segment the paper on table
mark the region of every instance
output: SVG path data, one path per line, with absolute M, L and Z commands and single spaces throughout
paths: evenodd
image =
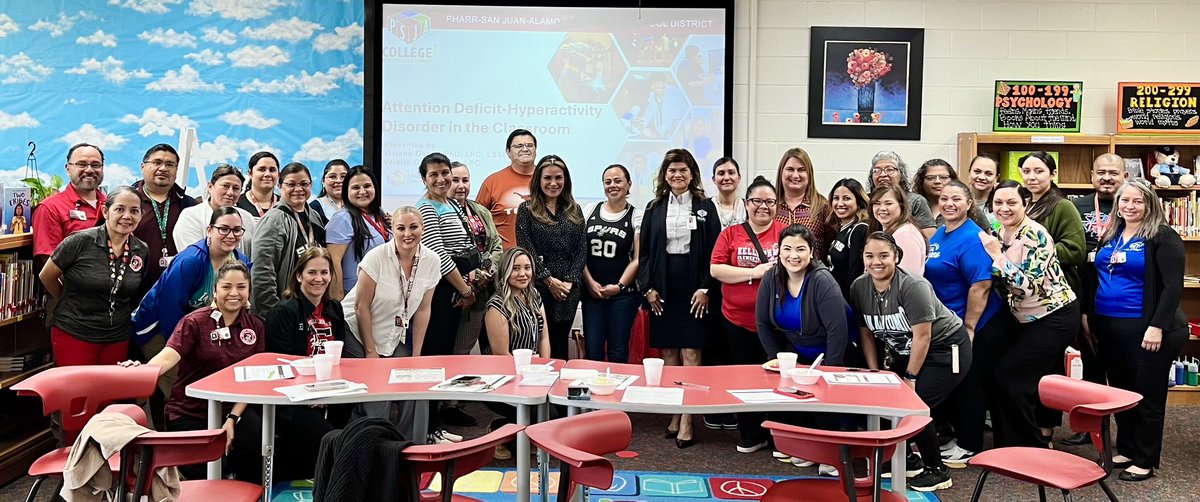
M 684 388 L 654 387 L 629 386 L 625 391 L 622 398 L 623 403 L 653 404 L 666 405 L 682 405 L 684 394 Z
M 728 390 L 729 393 L 740 400 L 745 403 L 780 403 L 800 401 L 800 399 L 779 394 L 772 389 L 742 389 L 738 390 Z
M 417 369 L 391 369 L 388 384 L 413 383 L 422 383 L 441 382 L 445 380 L 445 368 L 421 368 Z
M 518 383 L 519 386 L 537 386 L 546 387 L 553 386 L 560 374 L 556 372 L 547 372 L 549 373 L 536 374 L 536 376 L 524 376 Z
M 454 377 L 446 380 L 430 388 L 431 391 L 463 392 L 476 393 L 484 393 L 489 392 L 503 385 L 515 377 L 512 375 L 457 375 Z M 479 377 L 479 380 L 471 384 L 460 384 L 454 383 L 454 380 L 467 376 L 472 376 Z
M 561 377 L 565 380 L 581 380 L 600 375 L 599 371 L 594 369 L 576 369 L 564 368 L 561 372 Z
M 295 378 L 291 365 L 269 365 L 267 366 L 238 366 L 234 368 L 235 372 L 235 380 L 238 382 L 261 381 L 269 381 Z
M 895 374 L 891 373 L 859 372 L 825 372 L 823 377 L 827 383 L 834 384 L 873 385 L 900 385 L 900 381 Z
M 301 384 L 274 388 L 274 390 L 283 394 L 292 402 L 297 402 L 335 396 L 365 393 L 367 392 L 367 386 L 361 383 L 353 382 L 341 379 L 319 382 L 323 384 L 331 384 L 344 383 L 346 387 L 338 389 L 319 391 L 310 391 L 305 388 L 307 384 Z

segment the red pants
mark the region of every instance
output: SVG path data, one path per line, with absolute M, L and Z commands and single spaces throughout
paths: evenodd
M 105 344 L 94 343 L 83 341 L 57 328 L 51 327 L 51 341 L 55 364 L 59 366 L 92 365 L 103 365 L 116 364 L 128 359 L 128 341 Z

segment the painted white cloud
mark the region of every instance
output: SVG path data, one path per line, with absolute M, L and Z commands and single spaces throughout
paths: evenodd
M 325 72 L 317 72 L 313 74 L 303 71 L 298 75 L 289 75 L 285 78 L 264 82 L 257 78 L 250 82 L 242 85 L 238 91 L 243 93 L 256 92 L 267 94 L 281 94 L 300 93 L 315 96 L 322 96 L 335 89 L 340 89 L 339 80 L 361 86 L 362 78 L 361 72 L 356 72 L 357 66 L 352 63 L 337 67 L 333 67 Z
M 237 37 L 234 32 L 227 30 L 218 30 L 214 28 L 203 28 L 203 34 L 201 38 L 205 41 L 225 45 L 231 45 L 237 42 Z
M 141 116 L 127 114 L 119 120 L 123 123 L 139 124 L 140 127 L 138 133 L 145 138 L 153 134 L 165 136 L 174 136 L 178 130 L 188 127 L 193 127 L 197 124 L 186 116 L 170 113 L 151 107 L 144 110 Z
M 348 26 L 334 28 L 334 33 L 324 33 L 318 36 L 315 40 L 313 46 L 316 51 L 323 53 L 333 50 L 346 50 L 357 41 L 361 44 L 364 38 L 364 27 L 356 22 Z
M 90 123 L 84 123 L 81 127 L 63 136 L 60 140 L 68 145 L 72 145 L 80 143 L 87 143 L 99 146 L 103 151 L 118 150 L 128 142 L 127 138 L 99 129 Z
M 0 130 L 19 128 L 31 128 L 40 127 L 41 124 L 27 112 L 23 112 L 15 115 L 9 114 L 0 110 Z
M 321 28 L 321 24 L 303 20 L 297 17 L 292 17 L 291 19 L 275 21 L 264 27 L 255 29 L 247 27 L 242 30 L 241 35 L 247 38 L 257 40 L 279 40 L 294 43 L 311 38 L 315 32 Z
M 173 29 L 164 30 L 160 27 L 150 31 L 144 31 L 138 35 L 138 39 L 145 41 L 151 44 L 160 45 L 167 48 L 183 47 L 196 48 L 196 37 L 187 31 L 177 32 Z
M 35 61 L 23 52 L 19 52 L 12 56 L 0 55 L 0 78 L 0 84 L 18 84 L 44 81 L 53 73 L 52 69 Z
M 63 71 L 67 74 L 78 75 L 86 75 L 90 73 L 97 73 L 102 75 L 105 80 L 118 84 L 122 84 L 132 78 L 142 79 L 149 78 L 153 75 L 144 69 L 126 70 L 124 67 L 124 62 L 109 56 L 104 60 L 100 61 L 94 58 L 90 58 L 81 62 L 79 66 Z
M 10 169 L 0 170 L 0 184 L 10 187 L 24 186 L 21 180 L 31 177 L 33 173 L 25 166 L 20 166 Z M 51 175 L 43 172 L 38 177 L 46 181 L 50 181 Z
M 103 185 L 105 185 L 111 190 L 121 186 L 130 186 L 141 178 L 140 172 L 136 174 L 131 168 L 122 164 L 113 162 L 106 162 L 104 168 L 104 176 Z
M 282 122 L 278 119 L 274 119 L 265 117 L 256 109 L 247 109 L 239 111 L 237 110 L 227 112 L 221 115 L 220 119 L 231 125 L 243 125 L 257 129 L 266 129 L 272 127 Z
M 11 17 L 6 14 L 0 13 L 0 38 L 3 38 L 12 33 L 20 31 L 20 27 Z
M 112 48 L 117 46 L 117 41 L 115 35 L 111 34 L 106 34 L 102 29 L 97 31 L 93 34 L 88 36 L 81 36 L 76 38 L 76 44 L 81 45 L 99 45 L 105 47 Z
M 210 49 L 204 49 L 203 51 L 196 53 L 190 53 L 185 55 L 184 57 L 197 63 L 210 66 L 214 66 L 224 64 L 224 53 Z
M 171 11 L 168 5 L 177 5 L 182 4 L 183 0 L 109 0 L 108 5 L 118 5 L 122 7 L 134 10 L 141 13 L 150 14 L 165 14 Z
M 42 19 L 29 26 L 30 31 L 44 31 L 56 38 L 71 30 L 76 22 L 81 16 L 68 16 L 64 13 L 60 12 L 56 20 Z
M 146 85 L 147 90 L 155 91 L 174 92 L 210 91 L 220 92 L 224 90 L 224 84 L 218 83 L 210 83 L 203 81 L 198 71 L 185 63 L 179 71 L 168 70 L 162 78 Z
M 192 162 L 204 166 L 211 166 L 221 162 L 236 164 L 243 155 L 247 158 L 257 151 L 275 151 L 271 146 L 249 139 L 235 139 L 220 134 L 211 142 L 201 142 L 193 153 Z
M 267 47 L 257 46 L 245 46 L 228 53 L 228 57 L 233 67 L 266 67 L 277 66 L 289 62 L 290 58 L 289 54 L 284 51 L 277 46 L 272 45 Z
M 330 141 L 317 137 L 312 138 L 305 142 L 293 156 L 293 161 L 324 161 L 334 158 L 345 158 L 350 157 L 351 152 L 362 150 L 363 138 L 357 129 L 352 128 Z
M 275 8 L 285 5 L 284 0 L 193 0 L 190 4 L 187 12 L 192 15 L 203 16 L 216 15 L 224 19 L 232 19 L 240 21 L 263 18 L 269 16 Z

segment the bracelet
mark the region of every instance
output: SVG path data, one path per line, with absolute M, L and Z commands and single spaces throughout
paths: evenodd
M 226 421 L 227 420 L 233 420 L 234 424 L 236 425 L 240 422 L 241 418 L 239 415 L 236 415 L 232 413 L 230 413 L 225 416 Z
M 900 374 L 901 378 L 908 380 L 916 381 L 918 379 L 918 375 L 912 373 L 905 369 Z

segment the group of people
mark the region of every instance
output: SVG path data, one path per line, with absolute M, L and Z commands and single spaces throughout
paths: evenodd
M 616 163 L 600 174 L 605 199 L 582 206 L 574 198 L 570 168 L 557 154 L 538 157 L 536 136 L 518 128 L 504 144 L 511 164 L 486 177 L 473 201 L 469 167 L 433 152 L 417 168 L 426 190 L 415 204 L 384 214 L 374 170 L 336 160 L 326 165 L 316 200 L 311 172 L 298 161 L 282 166 L 269 151 L 251 156 L 247 179 L 238 168 L 222 164 L 212 174 L 205 200 L 192 200 L 175 183 L 179 155 L 163 143 L 146 151 L 139 183 L 102 194 L 104 156 L 96 145 L 76 144 L 68 154 L 69 187 L 42 202 L 33 216 L 35 251 L 52 305 L 51 336 L 57 364 L 158 364 L 166 429 L 183 430 L 205 427 L 205 404 L 184 394 L 185 386 L 251 354 L 265 350 L 300 356 L 319 354 L 328 340 L 344 340 L 346 357 L 401 357 L 532 350 L 542 357 L 568 358 L 572 323 L 581 304 L 585 357 L 626 363 L 631 330 L 640 308 L 649 311 L 649 343 L 669 365 L 763 364 L 780 352 L 796 352 L 800 361 L 894 370 L 924 400 L 938 420 L 915 438 L 907 469 L 913 488 L 929 491 L 952 486 L 947 465 L 961 465 L 983 449 L 986 415 L 990 410 L 995 446 L 1048 446 L 1062 417 L 1039 403 L 1037 383 L 1045 375 L 1062 372 L 1067 345 L 1082 350 L 1087 379 L 1140 392 L 1145 397 L 1135 409 L 1118 414 L 1117 466 L 1126 467 L 1120 479 L 1135 481 L 1152 477 L 1160 458 L 1167 369 L 1188 335 L 1180 304 L 1184 251 L 1152 188 L 1126 178 L 1121 157 L 1101 154 L 1091 170 L 1096 193 L 1069 201 L 1054 184 L 1055 158 L 1037 151 L 1020 159 L 1023 182 L 999 181 L 996 159 L 975 157 L 961 182 L 953 166 L 939 158 L 925 162 L 911 179 L 901 156 L 887 150 L 872 157 L 866 185 L 853 178 L 837 180 L 827 198 L 816 191 L 814 162 L 801 147 L 784 152 L 773 183 L 760 175 L 741 193 L 742 171 L 734 158 L 717 159 L 710 174 L 718 194 L 705 194 L 700 166 L 686 148 L 667 151 L 654 180 L 654 197 L 644 209 L 630 205 L 631 173 Z M 348 408 L 291 408 L 279 414 L 277 431 L 295 451 L 277 456 L 280 475 L 311 476 L 320 435 L 353 416 L 378 416 L 410 424 L 414 408 L 401 403 L 379 403 Z M 252 406 L 227 405 L 231 470 L 242 479 L 257 480 L 259 418 Z M 750 454 L 770 445 L 760 414 L 703 417 L 706 427 L 738 430 L 737 451 Z M 451 401 L 431 407 L 431 441 L 461 441 L 443 425 L 473 425 L 476 420 Z M 665 435 L 683 449 L 696 443 L 691 416 L 673 416 Z M 787 416 L 827 428 L 858 427 L 847 417 Z M 493 427 L 514 419 L 513 409 L 497 405 Z M 800 465 L 812 464 L 774 451 L 775 458 Z M 497 448 L 497 459 L 512 456 L 506 447 Z

